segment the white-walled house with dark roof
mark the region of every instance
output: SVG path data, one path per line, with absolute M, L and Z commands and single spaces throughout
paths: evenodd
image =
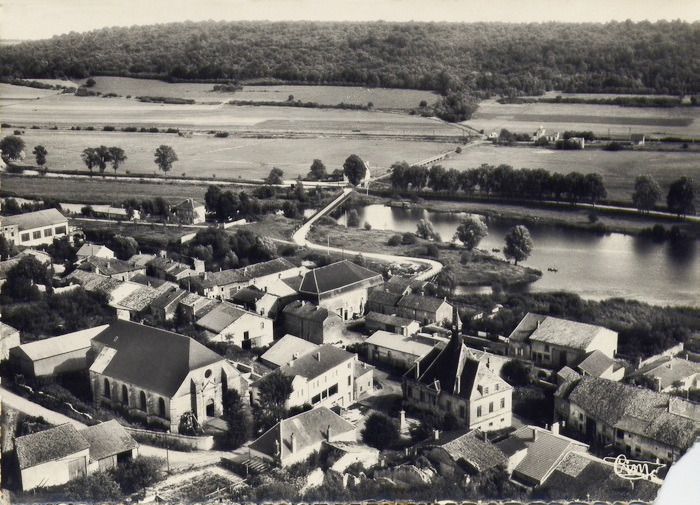
M 68 219 L 56 209 L 53 208 L 11 216 L 6 216 L 0 217 L 0 230 L 8 241 L 18 246 L 32 246 L 52 243 L 55 238 L 59 239 L 68 235 L 69 231 L 68 226 Z

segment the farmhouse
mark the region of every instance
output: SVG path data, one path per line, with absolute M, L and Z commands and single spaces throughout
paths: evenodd
M 88 354 L 91 348 L 91 342 L 93 338 L 108 327 L 108 324 L 20 345 L 10 350 L 10 364 L 13 370 L 29 377 L 40 377 L 54 375 L 59 373 L 85 371 L 88 367 Z
M 151 312 L 156 319 L 160 321 L 167 321 L 173 319 L 178 308 L 180 301 L 187 297 L 190 293 L 182 289 L 177 288 L 163 293 L 150 304 Z
M 576 322 L 532 313 L 528 313 L 509 336 L 509 354 L 518 358 L 531 359 L 536 363 L 541 365 L 561 368 L 565 366 L 574 367 L 580 364 L 592 351 L 598 350 L 610 358 L 614 357 L 617 351 L 617 333 L 604 327 Z
M 93 339 L 92 354 L 96 357 L 89 370 L 94 403 L 115 407 L 150 423 L 156 423 L 176 433 L 181 417 L 186 412 L 193 412 L 201 424 L 209 418 L 222 415 L 222 393 L 228 389 L 240 390 L 239 372 L 222 357 L 186 336 L 127 321 L 116 321 Z
M 59 239 L 68 235 L 68 219 L 56 209 L 48 209 L 44 210 L 11 216 L 6 216 L 0 217 L 0 228 L 4 237 L 10 242 L 18 246 L 31 246 L 47 244 L 51 244 L 55 238 Z
M 452 318 L 453 306 L 444 299 L 434 297 L 411 294 L 407 294 L 402 297 L 397 304 L 396 310 L 396 314 L 402 317 L 419 321 L 423 324 L 441 323 Z
M 343 323 L 341 318 L 336 314 L 326 309 L 304 301 L 296 301 L 287 305 L 283 311 L 284 331 L 288 333 L 317 344 L 330 343 L 335 342 L 342 336 L 343 328 Z
M 175 205 L 172 209 L 181 223 L 186 224 L 197 224 L 204 223 L 206 219 L 206 210 L 204 204 L 198 202 L 191 198 L 189 198 Z
M 624 377 L 626 371 L 624 367 L 611 358 L 606 355 L 600 350 L 596 350 L 591 353 L 578 365 L 578 369 L 581 374 L 585 376 L 589 376 L 619 381 Z
M 251 311 L 273 320 L 277 318 L 279 307 L 279 297 L 267 291 L 263 291 L 255 287 L 241 289 L 232 295 L 231 300 L 233 303 L 241 306 L 247 310 Z
M 146 264 L 147 270 L 149 274 L 155 277 L 175 282 L 197 275 L 205 271 L 203 262 L 196 260 L 193 268 L 186 264 L 178 262 L 166 257 L 159 256 L 149 260 Z
M 194 324 L 206 331 L 209 340 L 216 341 L 229 342 L 245 349 L 256 347 L 263 347 L 273 342 L 273 321 L 256 313 L 244 310 L 227 302 L 221 302 Z
M 101 471 L 107 471 L 138 456 L 138 444 L 115 419 L 82 429 L 79 433 L 85 438 L 90 445 L 89 450 L 89 461 L 88 472 Z
M 369 294 L 367 304 L 367 310 L 371 313 L 391 315 L 396 314 L 397 310 L 396 308 L 399 302 L 404 295 L 401 293 L 396 293 L 391 291 L 384 289 L 375 289 Z
M 511 423 L 512 395 L 513 388 L 490 369 L 488 365 L 479 361 L 463 343 L 460 335 L 455 330 L 450 341 L 445 347 L 439 346 L 434 348 L 425 356 L 417 360 L 411 369 L 404 374 L 402 387 L 405 402 L 420 408 L 454 414 L 461 424 L 470 429 L 479 428 L 483 431 L 491 431 L 509 427 Z
M 249 456 L 258 457 L 284 467 L 306 459 L 314 452 L 319 452 L 324 443 L 333 442 L 355 442 L 357 438 L 356 427 L 326 407 L 319 407 L 283 420 L 278 423 L 249 445 Z
M 8 359 L 10 354 L 10 349 L 20 346 L 20 331 L 0 321 L 0 361 L 4 361 Z

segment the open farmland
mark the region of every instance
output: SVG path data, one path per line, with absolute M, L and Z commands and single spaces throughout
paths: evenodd
M 173 134 L 162 134 L 58 130 L 38 130 L 26 129 L 22 136 L 30 153 L 32 147 L 40 144 L 45 146 L 49 153 L 47 165 L 50 170 L 87 170 L 80 157 L 83 148 L 103 145 L 123 147 L 129 159 L 119 168 L 119 173 L 152 174 L 157 170 L 153 154 L 156 148 L 162 144 L 171 145 L 180 159 L 174 164 L 173 173 L 177 175 L 184 173 L 189 177 L 208 177 L 253 179 L 266 177 L 272 167 L 282 168 L 286 180 L 306 175 L 314 158 L 322 159 L 330 171 L 340 167 L 350 154 L 356 154 L 369 163 L 371 168 L 379 167 L 381 173 L 395 161 L 404 160 L 415 162 L 454 148 L 458 144 L 414 141 L 403 141 L 399 139 L 349 137 L 337 138 L 268 138 L 264 139 L 235 137 L 217 138 L 212 135 L 200 134 L 184 137 Z M 33 162 L 30 154 L 27 161 Z M 108 167 L 107 172 L 113 171 Z
M 372 102 L 375 109 L 415 109 L 423 99 L 429 104 L 435 103 L 439 95 L 429 91 L 338 86 L 258 85 L 244 86 L 242 90 L 234 92 L 212 92 L 214 84 L 186 83 L 170 83 L 162 81 L 119 77 L 94 77 L 96 83 L 92 90 L 105 94 L 114 93 L 123 96 L 153 96 L 189 99 L 204 103 L 213 102 L 221 103 L 230 100 L 240 101 L 279 102 L 286 102 L 290 95 L 303 102 L 314 102 L 324 105 L 336 105 L 341 103 L 363 105 Z M 85 83 L 86 79 L 79 82 Z
M 593 131 L 596 135 L 605 136 L 609 135 L 626 138 L 630 132 L 650 134 L 661 136 L 675 136 L 687 138 L 700 138 L 700 110 L 696 107 L 657 108 L 625 107 L 610 105 L 536 103 L 532 104 L 500 104 L 494 100 L 488 100 L 481 103 L 479 109 L 471 120 L 465 123 L 474 128 L 482 129 L 487 133 L 505 128 L 518 133 L 534 133 L 541 124 L 550 132 L 576 130 Z
M 612 152 L 596 149 L 564 151 L 530 147 L 507 147 L 483 143 L 464 149 L 461 154 L 452 156 L 441 162 L 443 166 L 460 170 L 477 167 L 483 163 L 494 165 L 507 164 L 517 168 L 543 168 L 551 172 L 568 173 L 574 171 L 585 173 L 598 173 L 603 176 L 610 199 L 617 200 L 630 201 L 634 186 L 635 179 L 638 175 L 651 174 L 661 186 L 664 198 L 671 182 L 682 175 L 690 176 L 696 181 L 700 181 L 700 154 L 691 152 L 627 151 Z

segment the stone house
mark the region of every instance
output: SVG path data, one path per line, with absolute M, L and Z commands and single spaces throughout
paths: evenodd
M 412 335 L 420 331 L 420 323 L 414 320 L 393 315 L 370 312 L 365 317 L 365 327 L 367 332 L 371 333 L 378 330 L 382 330 L 406 336 Z
M 115 259 L 115 255 L 113 251 L 106 246 L 102 245 L 89 243 L 84 243 L 76 253 L 77 258 L 78 262 L 83 262 L 88 258 L 92 256 L 105 259 Z
M 210 341 L 228 342 L 245 349 L 268 346 L 273 340 L 273 321 L 256 313 L 245 310 L 226 302 L 222 302 L 216 306 L 204 316 L 196 321 L 195 325 L 205 330 L 207 337 Z
M 305 301 L 294 301 L 287 305 L 283 311 L 283 318 L 284 332 L 294 335 L 314 343 L 319 344 L 330 343 L 338 341 L 342 335 L 343 329 L 343 322 L 340 316 L 326 309 Z
M 395 309 L 398 316 L 418 321 L 422 324 L 439 324 L 444 321 L 452 321 L 453 306 L 445 299 L 414 294 L 408 294 L 401 297 Z

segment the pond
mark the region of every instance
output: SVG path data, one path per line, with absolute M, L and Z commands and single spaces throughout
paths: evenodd
M 700 306 L 700 262 L 698 258 L 698 241 L 690 241 L 677 244 L 654 242 L 650 239 L 615 233 L 600 235 L 590 231 L 565 229 L 549 225 L 527 225 L 534 243 L 534 252 L 524 264 L 542 271 L 543 275 L 539 281 L 519 289 L 535 292 L 552 291 L 568 291 L 576 293 L 585 298 L 598 300 L 614 297 L 635 299 L 655 305 Z M 415 232 L 417 220 L 427 217 L 445 242 L 451 239 L 465 213 L 445 213 L 414 209 L 395 208 L 382 205 L 371 205 L 358 210 L 362 226 L 367 221 L 376 229 Z M 504 236 L 516 221 L 484 217 L 489 229 L 489 234 L 478 247 L 502 258 L 502 253 L 491 251 L 495 249 L 503 250 Z M 488 292 L 486 288 L 470 288 L 462 287 L 463 291 Z M 343 213 L 338 222 L 345 224 L 346 217 Z

